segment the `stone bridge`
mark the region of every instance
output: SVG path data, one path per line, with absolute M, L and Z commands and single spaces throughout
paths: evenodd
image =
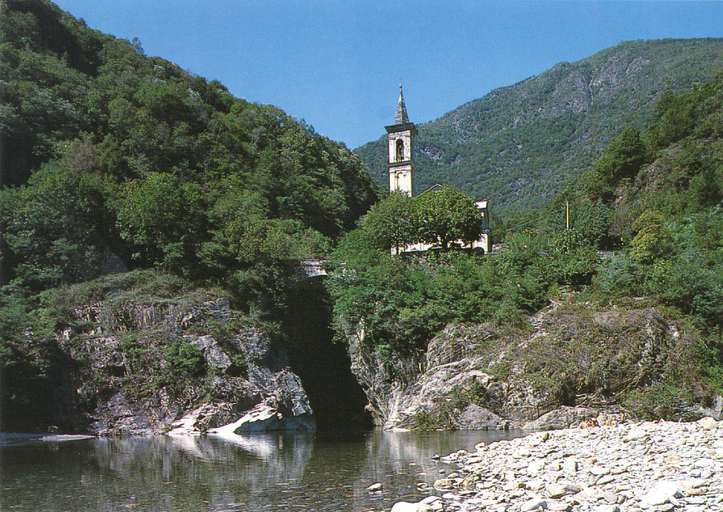
M 302 275 L 302 279 L 307 279 L 314 278 L 327 275 L 327 272 L 324 266 L 325 261 L 316 259 L 306 259 L 299 262 L 300 271 Z

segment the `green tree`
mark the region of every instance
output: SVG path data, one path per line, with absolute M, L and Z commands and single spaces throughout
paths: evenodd
M 373 205 L 369 211 L 360 221 L 360 225 L 366 236 L 373 246 L 383 250 L 396 249 L 417 241 L 417 234 L 419 229 L 417 224 L 418 218 L 415 210 L 416 202 L 405 194 L 397 192 L 393 192 L 385 199 Z
M 640 131 L 634 128 L 626 128 L 612 140 L 603 154 L 595 164 L 594 171 L 604 176 L 608 183 L 615 183 L 624 178 L 628 178 L 634 176 L 646 160 L 646 148 L 640 136 Z
M 448 250 L 451 243 L 456 241 L 471 242 L 478 239 L 480 234 L 482 217 L 471 198 L 462 192 L 451 187 L 445 186 L 440 189 L 425 193 L 415 199 L 415 209 L 417 213 L 418 233 L 419 240 L 428 243 L 437 245 L 444 251 Z
M 142 265 L 157 264 L 169 270 L 190 273 L 194 263 L 199 242 L 205 231 L 205 210 L 200 189 L 196 184 L 181 181 L 171 174 L 152 173 L 144 179 L 134 180 L 126 183 L 120 197 L 115 204 L 117 219 L 117 224 L 121 237 L 132 246 L 132 258 Z
M 574 228 L 562 231 L 555 236 L 552 243 L 555 269 L 557 274 L 557 281 L 562 284 L 577 285 L 589 283 L 597 263 L 597 254 L 595 248 L 585 236 Z
M 97 276 L 103 259 L 116 242 L 113 228 L 112 215 L 106 205 L 114 187 L 109 181 L 99 176 L 70 170 L 57 162 L 46 165 L 32 176 L 27 185 L 16 188 L 0 190 L 0 235 L 4 265 L 11 269 L 7 277 L 17 284 L 36 291 L 49 287 L 76 282 Z
M 575 205 L 572 214 L 572 225 L 576 231 L 580 233 L 583 237 L 595 246 L 602 246 L 606 244 L 608 237 L 608 227 L 612 218 L 612 212 L 610 207 L 601 200 L 594 202 L 586 201 Z
M 631 254 L 634 259 L 642 263 L 652 263 L 655 259 L 670 253 L 672 249 L 672 239 L 671 234 L 665 223 L 665 217 L 660 211 L 649 209 L 643 212 L 634 222 L 633 227 L 636 233 L 631 243 Z

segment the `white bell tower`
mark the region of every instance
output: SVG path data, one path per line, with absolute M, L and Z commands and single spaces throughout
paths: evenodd
M 414 165 L 412 160 L 413 150 L 412 139 L 416 132 L 415 124 L 409 122 L 404 99 L 402 86 L 400 83 L 400 91 L 395 116 L 395 124 L 385 127 L 388 134 L 388 160 L 389 188 L 390 192 L 399 191 L 413 197 L 413 181 Z

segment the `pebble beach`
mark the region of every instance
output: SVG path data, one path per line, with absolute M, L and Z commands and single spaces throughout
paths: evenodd
M 417 503 L 398 502 L 392 508 L 392 512 L 473 511 L 508 512 L 552 511 L 587 512 L 714 512 L 723 510 L 723 427 L 714 418 L 703 418 L 697 422 L 687 423 L 665 422 L 626 423 L 610 426 L 569 429 L 531 434 L 525 437 L 477 445 L 474 452 L 458 451 L 440 458 L 440 463 L 449 466 L 449 471 L 432 485 L 437 493 Z

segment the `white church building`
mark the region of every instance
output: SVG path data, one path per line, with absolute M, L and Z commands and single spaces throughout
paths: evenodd
M 386 126 L 387 136 L 387 162 L 390 192 L 397 191 L 415 197 L 414 182 L 413 142 L 416 132 L 416 125 L 409 121 L 401 83 L 395 116 L 395 124 Z M 459 241 L 457 245 L 467 249 L 479 250 L 489 253 L 491 249 L 491 237 L 489 227 L 488 201 L 484 199 L 477 199 L 475 204 L 481 214 L 482 222 L 482 232 L 479 239 L 471 243 Z M 433 244 L 418 243 L 400 248 L 398 252 L 412 252 L 425 251 L 436 248 Z M 434 193 L 441 185 L 435 185 L 419 194 Z M 396 249 L 392 247 L 392 254 L 397 253 Z

